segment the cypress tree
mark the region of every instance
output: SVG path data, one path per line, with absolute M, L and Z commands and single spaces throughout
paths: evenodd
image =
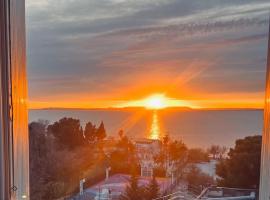
M 97 134 L 96 132 L 97 136 L 97 140 L 100 141 L 106 138 L 106 132 L 105 127 L 103 122 L 103 120 L 97 130 Z

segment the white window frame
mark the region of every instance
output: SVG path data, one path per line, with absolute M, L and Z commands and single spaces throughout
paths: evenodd
M 27 97 L 26 59 L 25 30 L 25 0 L 0 0 L 0 83 L 0 138 L 0 200 L 10 200 L 30 199 L 29 192 L 29 165 L 28 120 Z
M 269 24 L 269 28 L 268 45 L 267 62 L 266 83 L 265 101 L 264 112 L 264 128 L 262 142 L 261 164 L 260 177 L 260 184 L 259 199 L 262 200 L 270 200 L 270 22 Z
M 30 199 L 29 194 L 29 157 L 28 134 L 28 121 L 27 98 L 26 58 L 25 37 L 25 0 L 0 0 L 0 89 L 0 177 L 0 200 L 21 199 Z M 267 69 L 266 92 L 264 118 L 264 127 L 262 151 L 260 193 L 260 200 L 270 200 L 270 40 L 269 38 L 268 50 Z M 270 25 L 269 30 L 270 33 Z

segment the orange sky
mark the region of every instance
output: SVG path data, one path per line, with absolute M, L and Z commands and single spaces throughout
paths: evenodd
M 263 108 L 266 67 L 266 54 L 269 25 L 269 2 L 235 1 L 206 1 L 202 4 L 190 1 L 158 0 L 154 7 L 152 0 L 134 1 L 83 1 L 79 0 L 70 2 L 62 1 L 55 4 L 50 3 L 46 0 L 42 3 L 32 0 L 27 1 L 28 66 L 29 94 L 29 108 L 99 108 L 137 106 L 146 106 L 150 96 L 157 94 L 164 95 L 166 107 L 217 108 Z M 86 7 L 92 11 L 84 12 Z
M 189 64 L 183 61 L 181 64 L 180 60 L 176 63 L 169 61 L 167 63 L 153 64 L 153 68 L 158 70 L 154 70 L 147 74 L 128 74 L 124 77 L 119 77 L 126 80 L 126 84 L 118 85 L 112 82 L 111 85 L 109 82 L 104 85 L 105 91 L 99 91 L 93 92 L 86 86 L 82 89 L 66 91 L 60 91 L 52 95 L 49 94 L 45 96 L 40 95 L 35 98 L 30 98 L 29 105 L 29 109 L 48 108 L 89 108 L 130 107 L 147 107 L 147 100 L 150 96 L 162 94 L 166 99 L 166 107 L 177 107 L 204 108 L 263 108 L 264 100 L 264 92 L 256 91 L 246 91 L 245 87 L 242 91 L 235 91 L 229 82 L 216 81 L 214 82 L 205 80 L 201 83 L 193 83 L 194 80 L 199 79 L 209 70 L 211 70 L 212 62 L 193 62 Z M 174 74 L 173 72 L 165 69 L 179 66 L 188 65 L 185 69 L 178 74 Z M 167 68 L 162 68 L 163 64 Z M 264 80 L 264 76 L 260 79 Z
M 243 98 L 239 97 L 235 98 L 235 96 L 230 97 L 218 98 L 201 99 L 193 100 L 187 100 L 172 98 L 166 96 L 165 105 L 164 107 L 188 107 L 196 109 L 213 108 L 218 108 L 222 109 L 231 108 L 254 108 L 259 109 L 263 108 L 264 104 L 263 98 L 246 98 L 244 94 Z M 93 100 L 85 101 L 85 99 L 74 101 L 67 100 L 55 101 L 42 102 L 34 101 L 29 101 L 29 109 L 50 108 L 107 108 L 116 107 L 114 108 L 129 107 L 149 107 L 151 100 L 149 104 L 149 95 L 144 98 L 131 100 L 126 100 L 122 101 L 118 100 L 111 101 L 107 100 Z

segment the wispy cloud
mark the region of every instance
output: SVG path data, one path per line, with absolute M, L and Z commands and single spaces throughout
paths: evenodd
M 269 1 L 235 0 L 222 1 L 208 0 L 203 1 L 189 0 L 70 0 L 53 1 L 49 0 L 27 0 L 28 63 L 28 72 L 30 80 L 30 99 L 51 100 L 55 97 L 59 99 L 77 95 L 86 99 L 92 98 L 99 99 L 129 99 L 131 95 L 138 97 L 152 92 L 168 90 L 169 95 L 179 98 L 184 98 L 188 99 L 222 95 L 228 93 L 235 93 L 256 94 L 258 99 L 262 98 L 262 92 L 264 88 L 264 79 L 268 30 L 268 20 L 270 5 Z

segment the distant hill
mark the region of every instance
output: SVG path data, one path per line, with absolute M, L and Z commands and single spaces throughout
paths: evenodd
M 150 109 L 143 107 L 124 107 L 120 108 L 116 107 L 100 108 L 65 108 L 55 107 L 52 107 L 48 108 L 42 108 L 28 109 L 31 110 L 96 110 L 117 111 L 123 111 L 123 110 L 127 111 L 144 110 L 153 110 L 155 109 Z M 160 110 L 193 110 L 192 108 L 188 107 L 167 107 Z
M 147 110 L 154 110 L 143 107 L 127 107 L 119 108 L 115 107 L 101 108 L 65 108 L 55 107 L 51 107 L 49 108 L 42 108 L 28 109 L 31 110 L 91 110 L 96 111 L 94 110 L 100 111 L 104 110 L 105 111 L 130 111 Z M 255 110 L 253 111 L 260 110 L 264 110 L 261 108 L 199 108 L 181 107 L 167 107 L 159 110 L 166 111 L 191 111 L 195 110 L 206 111 L 233 111 L 250 110 Z

